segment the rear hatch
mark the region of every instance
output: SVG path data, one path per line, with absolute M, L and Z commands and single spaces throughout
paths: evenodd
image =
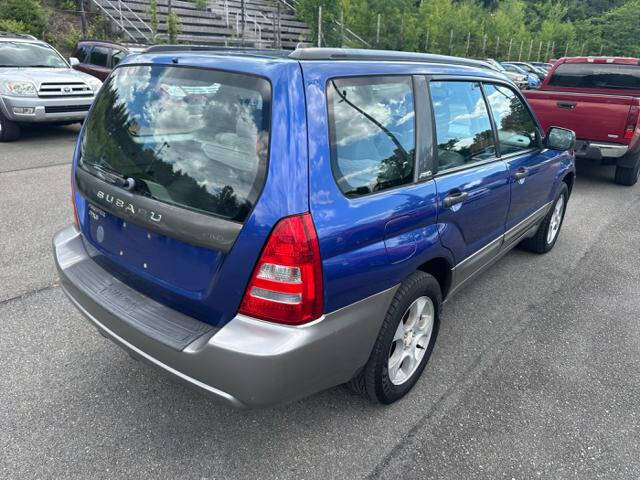
M 557 125 L 574 130 L 578 139 L 628 144 L 630 139 L 624 137 L 630 118 L 637 114 L 630 108 L 638 104 L 636 96 L 640 94 L 640 66 L 635 65 L 600 62 L 566 62 L 561 64 L 553 71 L 543 91 L 533 95 L 536 111 L 542 119 L 551 120 Z M 545 130 L 552 125 L 544 125 Z
M 223 267 L 255 204 L 265 182 L 269 141 L 271 92 L 270 81 L 253 76 L 207 69 L 154 65 L 119 67 L 104 84 L 87 120 L 79 146 L 75 182 L 76 191 L 88 200 L 80 222 L 89 249 L 97 262 L 124 282 L 149 296 L 191 316 L 215 325 L 226 323 L 235 312 L 244 292 L 244 285 L 253 268 L 255 260 L 228 265 L 223 276 Z

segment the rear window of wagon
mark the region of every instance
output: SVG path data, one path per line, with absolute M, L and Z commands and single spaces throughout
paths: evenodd
M 115 70 L 102 87 L 89 116 L 80 145 L 79 166 L 108 182 L 110 173 L 135 180 L 135 193 L 163 202 L 240 222 L 244 221 L 255 204 L 264 183 L 268 156 L 271 104 L 271 88 L 268 80 L 252 76 L 207 69 L 166 66 L 126 66 Z

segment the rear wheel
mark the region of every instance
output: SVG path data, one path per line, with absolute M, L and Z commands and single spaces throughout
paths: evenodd
M 434 277 L 423 272 L 414 272 L 399 288 L 392 301 L 367 364 L 363 369 L 350 383 L 351 388 L 376 403 L 389 404 L 403 397 L 416 383 L 429 359 L 436 340 L 439 324 L 439 313 L 442 300 L 442 294 L 438 283 Z
M 557 240 L 563 221 L 569 194 L 567 185 L 563 181 L 561 189 L 552 207 L 543 220 L 534 236 L 523 241 L 521 245 L 524 249 L 540 254 L 549 252 L 554 246 Z
M 20 136 L 20 128 L 18 124 L 7 119 L 0 110 L 0 142 L 7 142 L 17 140 Z
M 626 186 L 632 186 L 636 184 L 640 176 L 640 158 L 633 167 L 628 167 L 616 166 L 615 175 L 615 183 Z

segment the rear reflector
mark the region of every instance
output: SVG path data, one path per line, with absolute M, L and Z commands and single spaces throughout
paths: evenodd
M 280 220 L 275 226 L 257 263 L 239 309 L 239 313 L 257 318 L 290 325 L 304 324 L 321 316 L 323 303 L 322 268 L 318 241 L 314 225 L 309 212 Z

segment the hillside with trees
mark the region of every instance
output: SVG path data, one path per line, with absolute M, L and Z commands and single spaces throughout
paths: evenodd
M 315 45 L 318 31 L 318 7 L 322 6 L 322 44 L 328 46 L 358 46 L 345 39 L 340 24 L 343 18 L 344 25 L 365 40 L 371 47 L 481 57 L 533 59 L 537 56 L 544 58 L 584 54 L 597 54 L 638 56 L 640 52 L 640 36 L 636 35 L 640 21 L 640 0 L 570 0 L 566 1 L 500 0 L 300 0 L 298 10 L 300 15 L 313 29 Z

